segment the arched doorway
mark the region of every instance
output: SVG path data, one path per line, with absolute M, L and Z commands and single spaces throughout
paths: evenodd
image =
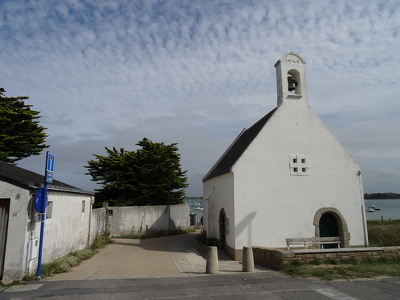
M 334 215 L 330 213 L 326 213 L 321 216 L 319 223 L 320 237 L 335 237 L 339 236 L 338 222 L 337 221 Z M 322 248 L 337 248 L 337 244 L 327 244 Z
M 219 234 L 218 247 L 221 249 L 225 249 L 226 239 L 226 214 L 223 208 L 220 210 L 219 219 Z
M 315 235 L 316 237 L 339 236 L 340 240 L 340 248 L 348 248 L 349 246 L 350 235 L 347 224 L 345 220 L 340 211 L 335 208 L 331 207 L 324 207 L 317 211 L 314 217 Z M 336 248 L 336 244 L 332 246 Z

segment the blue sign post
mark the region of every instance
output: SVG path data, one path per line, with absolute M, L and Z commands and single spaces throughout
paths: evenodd
M 52 183 L 52 177 L 54 169 L 54 162 L 55 158 L 54 154 L 53 154 L 48 151 L 47 150 L 46 165 L 46 176 L 45 183 Z
M 41 276 L 42 254 L 43 247 L 45 215 L 47 203 L 47 187 L 48 183 L 52 183 L 54 167 L 54 162 L 55 158 L 54 154 L 47 151 L 46 158 L 46 163 L 44 183 L 43 189 L 38 189 L 35 195 L 35 207 L 40 216 L 41 224 L 40 230 L 39 251 L 38 258 L 37 279 L 40 280 Z

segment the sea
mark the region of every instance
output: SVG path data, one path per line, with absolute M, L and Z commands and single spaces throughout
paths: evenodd
M 374 205 L 377 207 L 381 208 L 381 210 L 377 210 L 373 212 L 366 212 L 366 216 L 367 220 L 380 220 L 382 219 L 387 220 L 392 219 L 390 220 L 400 219 L 400 199 L 374 199 L 370 200 L 364 200 L 366 210 L 369 206 Z M 195 215 L 195 222 L 200 224 L 200 220 L 203 215 L 203 210 L 204 206 L 202 197 L 188 197 L 184 200 L 189 206 L 189 213 Z
M 388 219 L 395 220 L 400 220 L 400 199 L 370 199 L 368 200 L 364 200 L 365 202 L 365 208 L 367 209 L 369 206 L 374 205 L 377 207 L 381 208 L 381 210 L 376 210 L 373 212 L 366 212 L 366 216 L 367 220 L 381 220 L 382 218 L 385 220 L 390 220 Z
M 183 200 L 188 204 L 189 204 L 189 212 L 190 214 L 195 216 L 195 224 L 200 224 L 201 218 L 202 216 L 203 218 L 203 209 L 204 207 L 203 202 L 203 198 L 201 197 L 187 197 Z

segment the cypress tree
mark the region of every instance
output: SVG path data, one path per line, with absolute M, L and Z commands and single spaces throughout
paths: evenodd
M 43 149 L 49 147 L 44 143 L 47 136 L 44 130 L 47 129 L 39 125 L 39 112 L 31 109 L 32 105 L 26 105 L 24 101 L 30 98 L 25 96 L 11 97 L 6 97 L 4 88 L 0 88 L 0 160 L 7 162 L 12 163 L 32 155 L 39 155 Z
M 113 149 L 105 148 L 107 152 L 107 156 L 103 156 L 94 154 L 95 160 L 88 161 L 88 169 L 93 181 L 99 182 L 103 187 L 97 190 L 96 198 L 101 202 L 107 200 L 113 205 L 119 206 L 144 205 L 163 205 L 182 204 L 185 197 L 184 188 L 188 186 L 187 182 L 186 171 L 182 171 L 180 163 L 180 155 L 176 152 L 179 150 L 176 143 L 168 145 L 153 142 L 145 138 L 135 145 L 142 147 L 136 151 L 125 151 L 122 147 L 119 151 L 114 147 Z

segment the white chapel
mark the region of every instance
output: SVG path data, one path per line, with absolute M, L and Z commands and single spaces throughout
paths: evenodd
M 311 109 L 308 104 L 305 73 L 305 60 L 296 53 L 291 52 L 286 54 L 275 63 L 277 87 L 277 107 L 271 111 L 249 128 L 242 131 L 203 179 L 204 217 L 204 228 L 209 244 L 216 244 L 236 260 L 241 260 L 243 246 L 256 246 L 274 248 L 286 248 L 286 238 L 326 237 L 335 236 L 340 237 L 340 247 L 364 247 L 368 245 L 368 241 L 363 194 L 361 168 L 353 158 Z

